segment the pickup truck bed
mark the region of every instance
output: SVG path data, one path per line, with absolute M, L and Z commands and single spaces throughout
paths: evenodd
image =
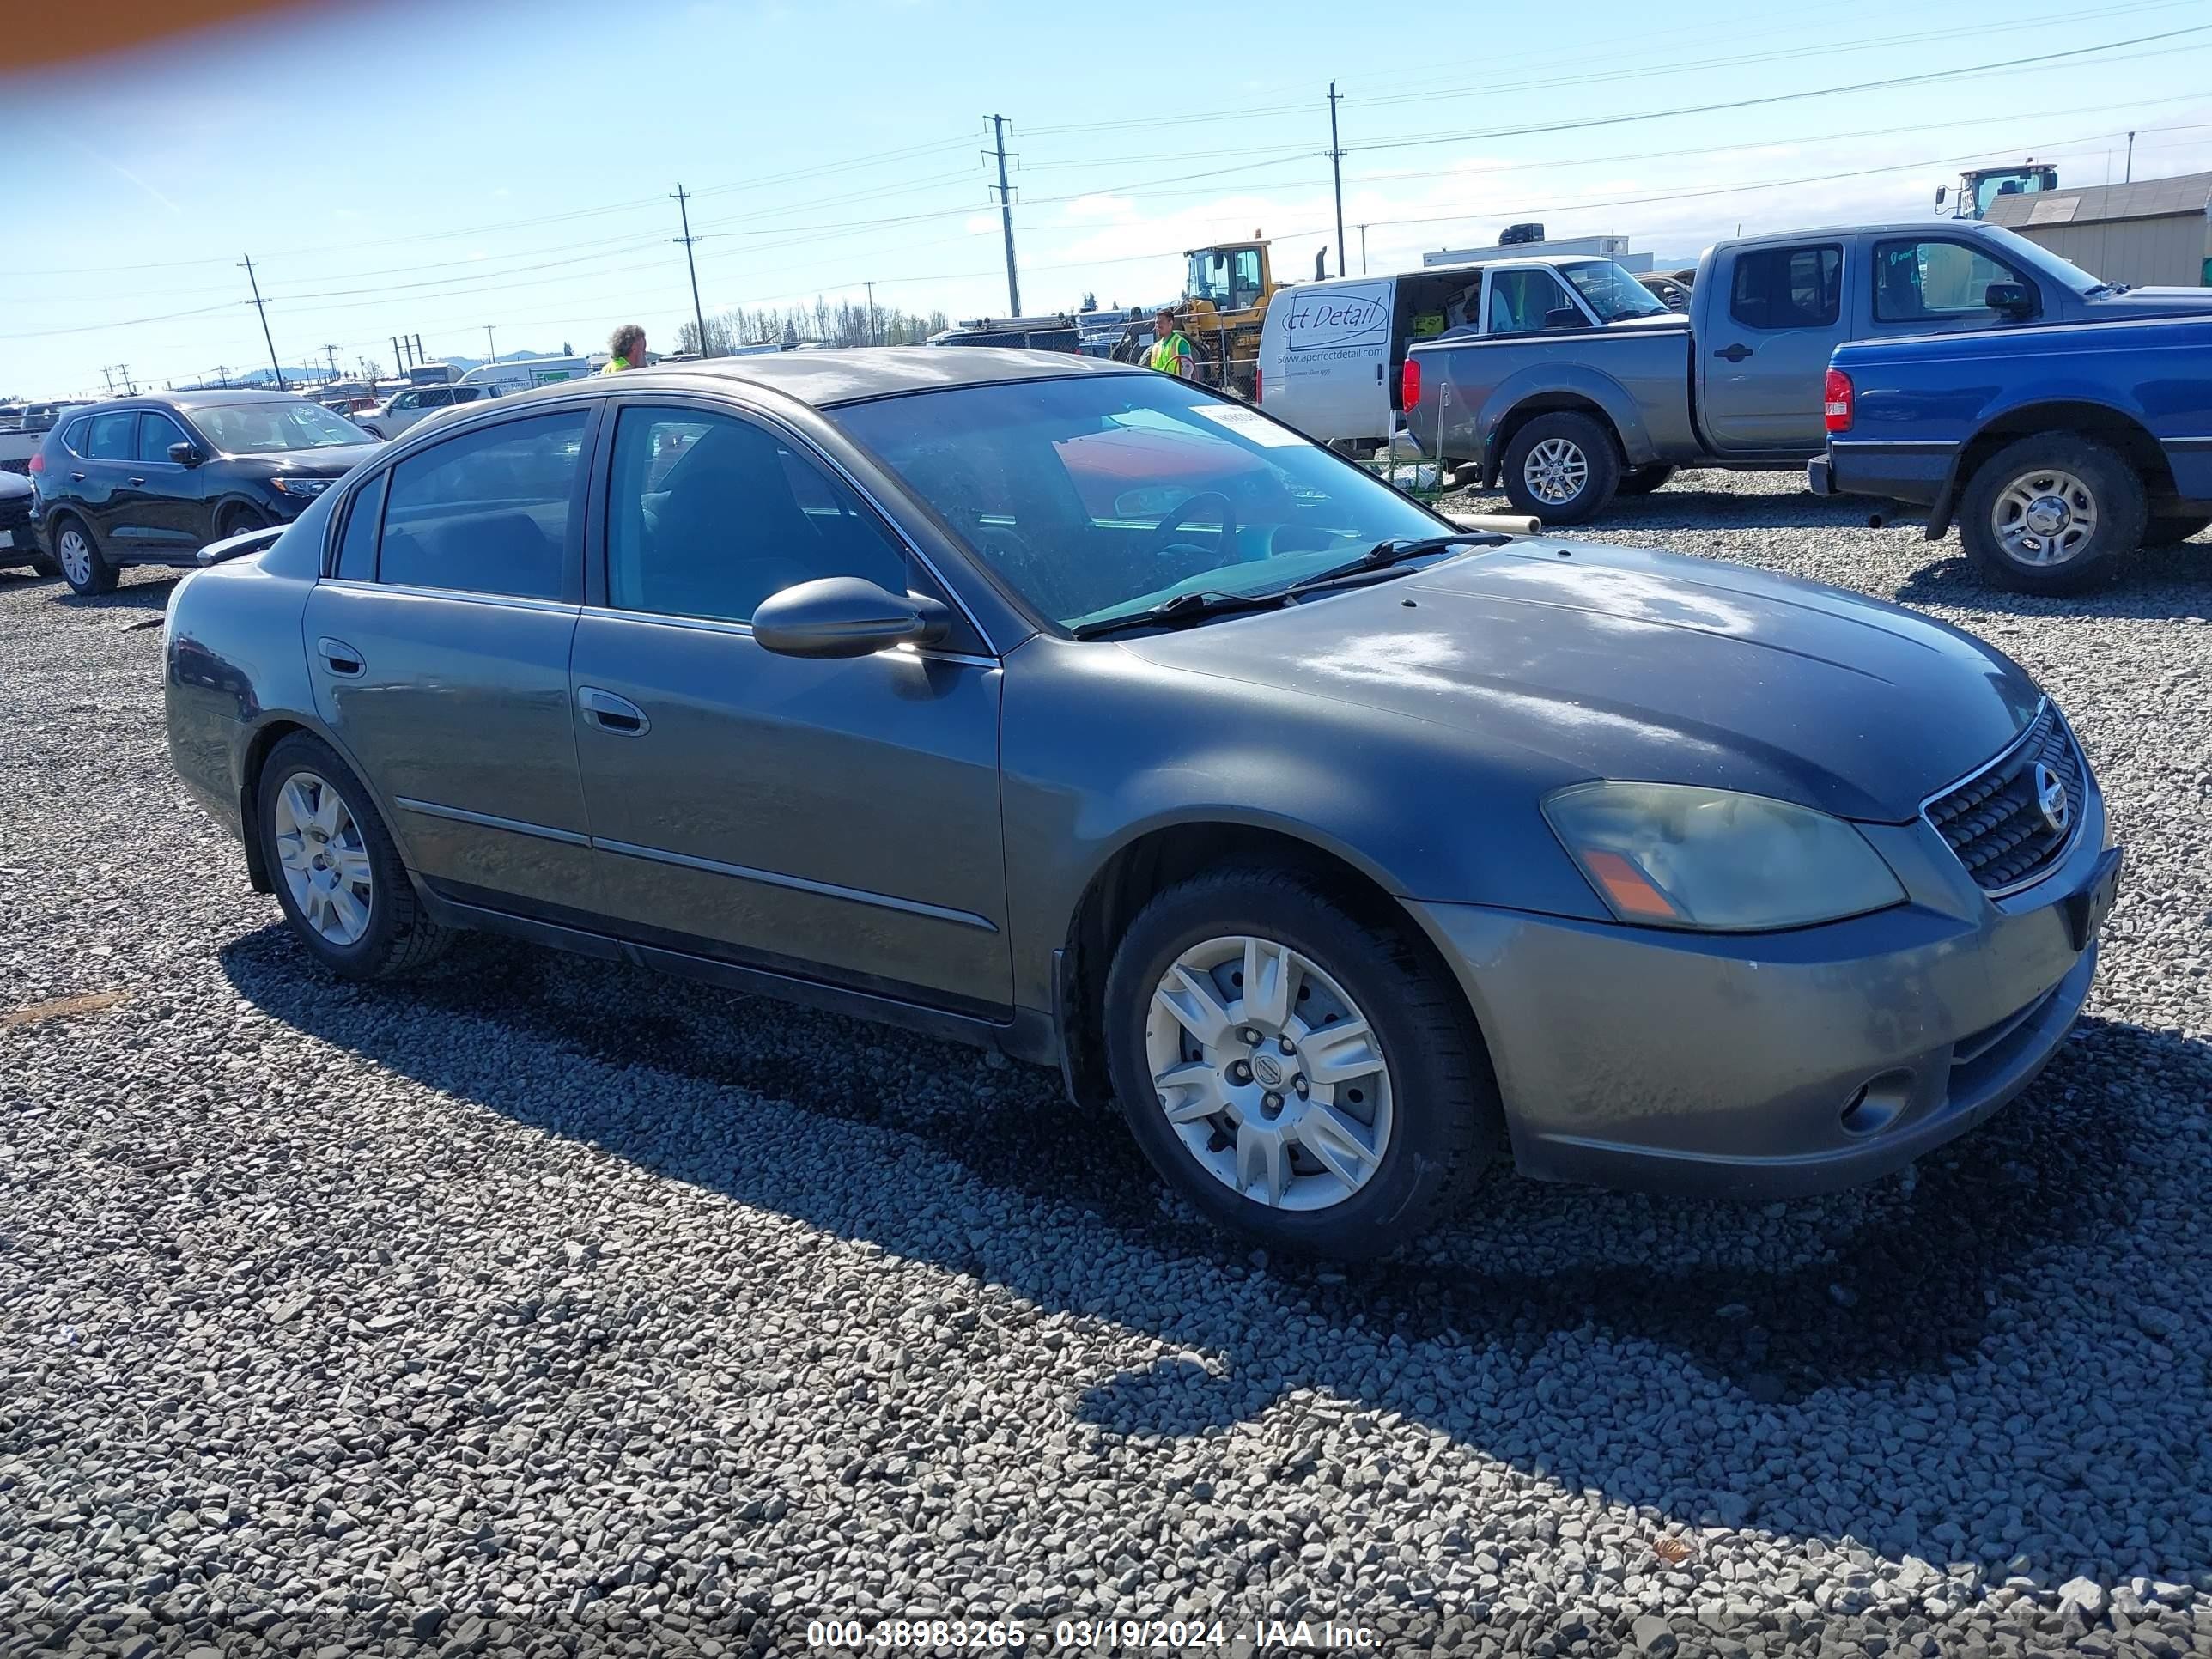
M 1826 390 L 1829 445 L 1808 473 L 1815 493 L 1877 495 L 1929 507 L 1928 537 L 1940 538 L 1955 520 L 1966 551 L 1986 577 L 2004 586 L 2045 594 L 2078 591 L 2106 578 L 2133 548 L 2183 540 L 2212 524 L 2212 318 L 2088 322 L 2061 326 L 1847 343 L 1835 351 Z

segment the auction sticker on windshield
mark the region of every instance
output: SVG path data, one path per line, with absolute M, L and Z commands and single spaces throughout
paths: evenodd
M 1233 432 L 1264 447 L 1300 447 L 1308 441 L 1297 432 L 1273 422 L 1252 410 L 1233 404 L 1207 404 L 1196 406 L 1193 412 L 1215 422 Z

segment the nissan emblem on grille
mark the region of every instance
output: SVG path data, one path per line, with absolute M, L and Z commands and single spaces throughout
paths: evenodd
M 2066 784 L 2047 764 L 2039 762 L 2033 769 L 2036 803 L 2046 826 L 2054 835 L 2063 835 L 2068 827 L 2070 816 L 2070 804 Z
M 1926 815 L 1981 889 L 1994 893 L 2008 892 L 2035 878 L 2063 854 L 2079 824 L 2078 804 L 2087 799 L 2087 775 L 2081 757 L 2058 715 L 2046 703 L 2012 745 L 1984 768 L 1928 805 Z

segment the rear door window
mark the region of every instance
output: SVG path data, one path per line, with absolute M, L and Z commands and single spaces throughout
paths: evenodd
M 135 459 L 137 412 L 126 410 L 94 416 L 89 422 L 89 441 L 84 453 L 93 459 L 124 460 Z
M 392 468 L 377 563 L 377 579 L 384 583 L 546 599 L 562 597 L 586 460 L 583 447 L 590 412 L 578 409 L 474 429 L 433 445 Z
M 1839 319 L 1843 252 L 1839 245 L 1820 245 L 1753 249 L 1736 255 L 1731 282 L 1730 317 L 1741 327 L 1765 331 L 1834 326 Z
M 339 579 L 368 581 L 375 578 L 377 543 L 389 473 L 379 473 L 365 482 L 355 493 L 347 511 L 339 546 L 335 574 Z

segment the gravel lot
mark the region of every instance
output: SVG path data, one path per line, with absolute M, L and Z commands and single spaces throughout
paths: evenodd
M 2091 1012 L 2037 1087 L 1980 1133 L 1869 1190 L 1763 1210 L 1490 1182 L 1467 1217 L 1416 1260 L 1347 1274 L 1247 1258 L 1165 1200 L 1121 1129 L 1066 1106 L 1053 1077 L 965 1051 L 613 967 L 475 940 L 417 985 L 365 992 L 319 977 L 167 769 L 156 669 L 167 576 L 141 572 L 107 600 L 0 574 L 0 1653 L 801 1652 L 809 1618 L 1019 1618 L 1047 1641 L 1058 1615 L 1223 1619 L 1232 1639 L 1255 1617 L 1358 1622 L 1387 1653 L 2212 1654 L 2212 544 L 2146 558 L 2125 584 L 2082 601 L 2019 600 L 1978 587 L 1949 545 L 1804 496 L 1793 478 L 1696 475 L 1620 509 L 1600 536 L 1743 560 L 1900 599 L 1991 636 L 2063 701 L 2108 790 L 2130 860 Z

